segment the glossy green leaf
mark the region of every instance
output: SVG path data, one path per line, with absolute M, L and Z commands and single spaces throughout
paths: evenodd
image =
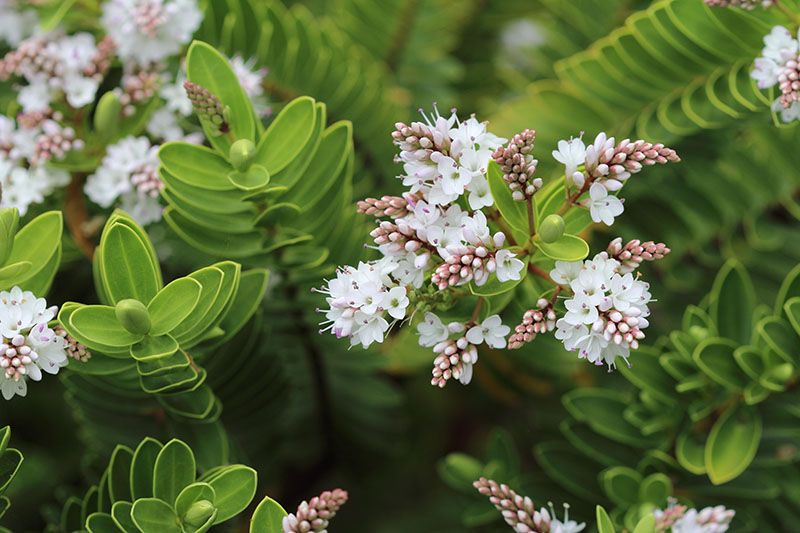
M 230 111 L 229 120 L 233 141 L 241 139 L 255 140 L 255 117 L 251 102 L 240 85 L 237 77 L 227 59 L 210 45 L 194 40 L 189 49 L 186 59 L 187 79 L 207 89 L 221 100 L 223 105 L 228 107 Z M 227 156 L 232 142 L 226 135 L 213 135 L 212 128 L 207 124 L 203 124 L 210 142 L 218 150 Z
M 95 259 L 101 261 L 100 271 L 103 278 L 107 296 L 113 304 L 125 299 L 134 299 L 146 304 L 153 298 L 160 288 L 160 269 L 158 265 L 153 263 L 149 248 L 136 232 L 127 225 L 120 223 L 112 223 L 104 232 L 101 241 L 102 255 Z
M 183 517 L 192 505 L 196 502 L 202 500 L 207 500 L 213 504 L 216 499 L 216 494 L 213 488 L 208 483 L 196 482 L 185 487 L 178 496 L 175 502 L 175 509 L 179 517 Z
M 309 97 L 301 97 L 293 100 L 282 109 L 259 141 L 254 162 L 264 167 L 270 175 L 274 176 L 286 167 L 301 154 L 301 151 L 315 129 L 317 120 L 314 100 Z
M 155 462 L 153 484 L 153 496 L 171 504 L 175 501 L 178 495 L 185 487 L 194 482 L 196 474 L 196 466 L 193 452 L 185 443 L 174 438 L 162 448 Z
M 755 294 L 750 277 L 742 265 L 735 261 L 729 261 L 722 268 L 715 281 L 710 294 L 710 310 L 720 335 L 725 338 L 734 340 L 740 344 L 748 344 L 752 331 L 752 311 L 755 306 Z
M 136 527 L 131 516 L 132 504 L 127 501 L 119 501 L 113 504 L 111 514 L 113 520 L 117 526 L 119 528 L 126 533 L 132 531 L 136 531 Z
M 191 314 L 198 302 L 203 286 L 197 281 L 189 277 L 175 279 L 158 292 L 147 307 L 153 323 L 150 336 L 158 336 L 171 332 L 185 319 Z
M 728 482 L 741 474 L 747 468 L 754 458 L 759 445 L 762 429 L 761 417 L 753 408 L 730 406 L 715 423 L 712 428 L 705 446 L 704 458 L 710 480 L 716 485 Z
M 636 525 L 632 533 L 656 533 L 655 520 L 655 516 L 651 513 L 646 514 Z
M 124 446 L 118 445 L 115 449 L 110 460 L 108 470 L 109 474 L 108 479 L 108 487 L 110 498 L 112 503 L 120 501 L 130 501 L 132 498 L 131 493 L 130 480 L 133 457 L 133 450 Z
M 518 202 L 513 200 L 510 189 L 502 178 L 502 172 L 498 164 L 492 161 L 489 164 L 487 176 L 490 190 L 496 206 L 504 220 L 513 228 L 527 235 L 530 235 L 526 202 Z
M 611 519 L 608 514 L 603 507 L 598 505 L 596 508 L 596 518 L 598 533 L 616 533 L 616 530 Z
M 141 340 L 143 336 L 130 333 L 119 323 L 113 307 L 97 305 L 88 305 L 79 308 L 71 314 L 69 324 L 81 337 L 87 341 L 87 345 L 91 348 L 93 343 L 115 347 L 124 347 L 129 346 Z
M 622 506 L 629 506 L 638 502 L 639 492 L 639 487 L 642 480 L 642 475 L 630 468 L 626 467 L 612 467 L 602 472 L 600 478 L 602 485 L 607 496 L 616 503 Z
M 159 442 L 151 438 L 146 438 L 140 442 L 134 453 L 131 469 L 131 480 L 130 478 L 132 496 L 136 499 L 149 497 L 153 496 L 154 474 L 154 469 L 156 461 L 163 447 Z
M 269 497 L 265 497 L 259 504 L 252 516 L 249 529 L 250 533 L 283 533 L 282 520 L 288 514 L 279 503 Z
M 251 468 L 240 465 L 232 465 L 213 476 L 208 482 L 213 488 L 216 494 L 215 505 L 219 511 L 215 523 L 221 523 L 237 515 L 249 505 L 255 495 L 257 484 L 257 472 Z
M 171 336 L 167 335 L 154 336 L 152 335 L 147 335 L 140 341 L 132 345 L 130 351 L 132 357 L 137 361 L 141 363 L 155 362 L 157 360 L 168 358 L 179 350 L 179 345 Z
M 8 448 L 0 457 L 0 495 L 6 490 L 18 471 L 24 459 L 21 452 L 13 448 Z
M 88 518 L 86 524 L 86 528 L 89 533 L 119 533 L 120 531 L 110 514 L 102 513 L 93 513 Z
M 18 231 L 19 223 L 19 211 L 15 208 L 0 208 L 0 265 L 5 265 L 11 253 L 14 242 L 14 237 Z
M 13 246 L 5 262 L 9 265 L 23 262 L 30 263 L 31 266 L 12 280 L 6 280 L 5 284 L 19 285 L 25 289 L 25 282 L 31 279 L 48 266 L 52 257 L 59 253 L 61 246 L 61 238 L 63 225 L 62 220 L 62 215 L 60 211 L 50 211 L 38 216 L 29 222 L 16 233 Z
M 172 176 L 183 184 L 206 191 L 223 192 L 235 189 L 227 178 L 233 169 L 225 159 L 213 150 L 202 146 L 181 142 L 169 142 L 162 145 L 159 150 L 159 157 L 162 167 Z M 221 195 L 225 197 L 230 195 Z
M 132 506 L 131 515 L 134 522 L 142 533 L 181 533 L 182 531 L 179 520 L 172 507 L 160 499 L 154 498 L 143 498 L 135 501 Z
M 734 356 L 734 352 L 738 346 L 734 341 L 718 338 L 708 338 L 701 342 L 696 348 L 693 354 L 693 358 L 697 365 L 706 375 L 719 384 L 729 389 L 734 390 L 742 389 L 748 382 L 747 376 L 741 370 Z
M 546 243 L 540 240 L 536 240 L 536 246 L 543 254 L 552 259 L 571 262 L 585 259 L 589 253 L 589 247 L 586 241 L 575 235 L 568 234 L 564 234 L 556 241 L 552 243 Z
M 675 446 L 675 457 L 682 467 L 691 473 L 699 475 L 706 473 L 705 457 L 704 453 L 705 443 L 697 440 L 690 428 L 686 428 L 678 435 Z

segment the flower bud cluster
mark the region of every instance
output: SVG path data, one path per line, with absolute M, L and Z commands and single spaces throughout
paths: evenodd
M 615 145 L 615 137 L 608 137 L 602 131 L 596 138 L 594 142 L 586 148 L 585 165 L 586 173 L 590 181 L 596 180 L 605 186 L 608 191 L 614 191 L 619 190 L 630 176 L 641 171 L 642 167 L 681 161 L 676 152 L 660 143 L 655 144 L 641 140 L 632 141 L 628 139 L 624 139 Z
M 782 26 L 776 26 L 763 38 L 764 46 L 761 56 L 755 59 L 751 77 L 756 81 L 759 88 L 763 89 L 778 86 L 780 94 L 773 103 L 772 109 L 780 114 L 783 122 L 790 122 L 800 119 L 800 55 L 800 32 L 794 33 Z
M 734 7 L 748 10 L 752 10 L 760 6 L 764 8 L 767 8 L 775 5 L 775 0 L 704 0 L 706 4 L 712 7 Z
M 221 134 L 227 133 L 230 129 L 228 121 L 228 111 L 223 105 L 219 98 L 206 88 L 200 85 L 187 80 L 183 83 L 187 95 L 195 111 L 200 118 L 208 122 Z
M 54 120 L 47 119 L 41 122 L 40 126 L 41 133 L 37 136 L 35 150 L 31 158 L 32 164 L 39 164 L 54 159 L 63 159 L 67 152 L 74 150 L 82 150 L 84 146 L 84 142 L 80 139 L 76 139 L 75 130 L 70 127 L 64 127 Z
M 404 192 L 402 196 L 382 196 L 381 199 L 369 198 L 357 202 L 357 212 L 360 214 L 374 215 L 376 217 L 389 217 L 394 219 L 404 217 L 410 213 L 409 208 L 420 198 L 416 195 Z
M 532 155 L 536 135 L 535 130 L 527 129 L 515 135 L 509 142 L 507 146 L 498 148 L 492 156 L 503 172 L 503 179 L 508 185 L 512 193 L 513 200 L 524 201 L 533 196 L 535 192 L 541 188 L 543 184 L 542 178 L 533 178 L 538 162 Z
M 728 530 L 730 523 L 735 515 L 735 511 L 727 509 L 721 505 L 704 508 L 700 510 L 677 504 L 674 499 L 671 499 L 667 508 L 663 510 L 655 510 L 654 515 L 656 522 L 655 532 L 662 533 L 669 531 L 676 532 L 687 532 L 722 533 Z
M 137 68 L 124 74 L 121 83 L 121 87 L 118 91 L 119 100 L 122 107 L 122 112 L 124 116 L 132 116 L 136 110 L 136 106 L 153 98 L 157 93 L 161 85 L 161 76 L 157 70 L 148 68 Z
M 576 533 L 583 530 L 585 525 L 569 520 L 568 505 L 564 504 L 565 514 L 562 520 L 558 520 L 551 503 L 548 509 L 543 507 L 537 510 L 532 499 L 526 496 L 521 496 L 505 484 L 500 484 L 493 480 L 482 477 L 472 484 L 481 494 L 488 497 L 490 502 L 501 514 L 506 523 L 515 531 L 521 533 Z
M 305 533 L 316 532 L 323 533 L 327 531 L 330 521 L 348 500 L 348 493 L 340 488 L 332 491 L 326 491 L 308 501 L 303 501 L 298 507 L 296 512 L 283 518 L 282 527 L 284 533 Z
M 653 261 L 660 260 L 672 251 L 663 243 L 656 243 L 653 241 L 642 242 L 637 239 L 632 240 L 623 246 L 621 237 L 617 237 L 609 243 L 606 254 L 620 263 L 619 272 L 625 274 L 633 271 L 640 266 L 643 261 Z
M 540 298 L 537 302 L 537 308 L 528 310 L 524 313 L 522 323 L 515 327 L 515 333 L 511 335 L 508 340 L 508 349 L 518 349 L 525 343 L 531 342 L 535 338 L 537 334 L 544 333 L 555 329 L 557 316 L 552 304 L 550 301 L 544 298 Z

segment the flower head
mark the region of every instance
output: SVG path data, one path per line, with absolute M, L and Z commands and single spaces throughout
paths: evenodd
M 624 210 L 622 201 L 618 198 L 609 194 L 606 188 L 601 183 L 593 183 L 589 190 L 590 198 L 588 204 L 592 220 L 595 222 L 602 222 L 609 226 L 613 224 L 615 217 L 621 215 Z
M 15 395 L 25 396 L 27 392 L 27 379 L 38 381 L 42 379 L 42 371 L 55 375 L 68 362 L 66 341 L 48 326 L 48 322 L 56 316 L 57 307 L 48 307 L 44 298 L 38 298 L 32 293 L 15 287 L 8 291 L 0 291 L 0 392 L 7 401 Z
M 340 488 L 332 491 L 326 491 L 308 501 L 303 501 L 298 507 L 295 513 L 287 515 L 282 521 L 282 529 L 284 533 L 308 533 L 313 532 L 326 533 L 330 521 L 347 501 L 348 493 Z

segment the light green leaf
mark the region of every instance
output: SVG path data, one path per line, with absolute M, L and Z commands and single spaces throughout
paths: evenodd
M 14 242 L 14 238 L 18 230 L 19 222 L 19 211 L 15 208 L 0 208 L 0 265 L 6 264 L 7 260 L 11 253 Z
M 738 407 L 734 405 L 728 408 L 716 422 L 712 428 L 705 446 L 704 458 L 710 480 L 716 485 L 722 484 L 734 479 L 747 469 L 755 456 L 761 438 L 762 426 L 761 417 L 753 407 Z
M 134 499 L 144 498 L 153 496 L 154 472 L 155 463 L 158 456 L 163 448 L 162 444 L 154 439 L 148 437 L 141 441 L 134 453 L 131 471 L 131 492 Z
M 697 345 L 693 353 L 693 359 L 701 370 L 714 381 L 731 390 L 738 390 L 744 388 L 748 382 L 748 378 L 741 370 L 734 356 L 734 352 L 738 346 L 735 341 L 719 338 L 707 338 Z
M 567 261 L 579 261 L 585 259 L 589 253 L 589 247 L 586 241 L 575 235 L 568 234 L 564 234 L 556 241 L 552 243 L 546 243 L 537 238 L 536 242 L 536 246 L 546 256 L 556 260 Z
M 282 519 L 288 514 L 279 503 L 269 497 L 265 497 L 259 504 L 252 516 L 249 529 L 250 533 L 283 533 L 282 524 Z
M 194 41 L 189 48 L 186 59 L 187 76 L 189 80 L 202 86 L 219 98 L 223 105 L 229 108 L 229 123 L 233 141 L 225 135 L 214 135 L 211 128 L 207 123 L 203 125 L 210 142 L 218 150 L 227 157 L 231 145 L 235 140 L 244 139 L 255 140 L 255 116 L 251 102 L 240 85 L 237 77 L 226 58 L 211 46 L 202 42 Z
M 607 513 L 604 508 L 598 505 L 596 508 L 596 519 L 597 523 L 598 533 L 616 533 L 616 531 L 612 521 Z
M 185 514 L 194 503 L 201 500 L 207 500 L 213 504 L 216 499 L 216 494 L 212 486 L 206 483 L 200 482 L 196 482 L 189 485 L 182 490 L 178 496 L 175 503 L 175 509 L 179 517 L 183 517 Z
M 149 247 L 136 232 L 126 224 L 110 222 L 107 226 L 101 238 L 101 255 L 94 260 L 100 260 L 100 271 L 108 297 L 113 304 L 125 299 L 133 299 L 138 300 L 146 305 L 160 289 L 160 269 L 158 265 L 153 263 Z
M 102 345 L 120 348 L 129 346 L 141 340 L 144 336 L 130 333 L 119 323 L 113 307 L 98 305 L 87 305 L 79 308 L 70 315 L 68 331 L 75 330 L 90 348 L 95 348 L 94 343 Z
M 149 335 L 156 336 L 165 334 L 173 330 L 192 313 L 198 302 L 203 287 L 198 281 L 189 277 L 185 277 L 174 280 L 158 292 L 147 307 L 153 324 Z
M 163 447 L 155 461 L 153 485 L 153 496 L 167 502 L 174 503 L 178 495 L 185 487 L 194 482 L 196 474 L 196 465 L 192 450 L 182 441 L 173 439 Z
M 24 286 L 25 282 L 33 277 L 47 267 L 52 257 L 60 251 L 61 245 L 61 237 L 63 228 L 61 211 L 50 211 L 38 216 L 32 220 L 16 233 L 11 251 L 6 260 L 6 264 L 26 262 L 32 265 L 11 282 L 15 285 Z
M 235 187 L 228 181 L 228 176 L 233 170 L 229 163 L 221 156 L 209 148 L 183 142 L 169 142 L 162 145 L 159 150 L 159 158 L 163 169 L 180 182 L 195 188 L 201 189 L 200 194 L 204 191 L 212 191 L 217 192 L 232 191 Z M 233 195 L 223 194 L 223 198 L 230 197 L 232 202 Z
M 284 107 L 261 138 L 258 144 L 254 162 L 264 167 L 270 175 L 274 176 L 290 164 L 295 158 L 299 157 L 304 146 L 316 129 L 316 115 L 315 102 L 311 97 L 303 96 L 292 101 Z
M 639 489 L 642 478 L 641 474 L 632 469 L 627 467 L 618 466 L 607 469 L 600 474 L 600 480 L 607 496 L 613 501 L 619 505 L 624 507 L 628 507 L 638 502 L 639 494 Z
M 208 482 L 213 487 L 216 494 L 215 506 L 219 509 L 215 524 L 223 522 L 237 515 L 249 505 L 255 495 L 257 484 L 257 472 L 251 468 L 240 465 L 232 465 L 215 474 Z
M 142 533 L 180 533 L 182 531 L 178 517 L 173 509 L 170 505 L 159 499 L 155 498 L 146 498 L 136 500 L 133 504 L 131 512 L 132 519 Z
M 685 428 L 678 436 L 675 447 L 675 455 L 677 460 L 681 466 L 691 473 L 699 475 L 706 473 L 705 457 L 704 454 L 705 443 L 697 440 L 691 428 Z
M 513 200 L 510 189 L 502 178 L 502 171 L 497 163 L 490 161 L 488 171 L 488 181 L 491 193 L 497 208 L 505 221 L 513 228 L 520 231 L 526 235 L 530 234 L 527 211 L 526 202 L 520 202 Z
M 161 359 L 165 359 L 174 354 L 179 350 L 179 345 L 171 336 L 167 335 L 154 336 L 152 335 L 147 335 L 140 341 L 132 345 L 130 351 L 132 357 L 137 361 L 141 363 L 154 362 Z
M 637 524 L 632 533 L 655 533 L 655 516 L 651 513 L 649 513 L 642 518 Z

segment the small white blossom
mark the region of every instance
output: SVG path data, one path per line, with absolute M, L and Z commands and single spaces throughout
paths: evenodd
M 797 58 L 800 39 L 795 39 L 787 28 L 781 26 L 775 26 L 768 35 L 763 38 L 765 46 L 762 51 L 762 55 L 754 60 L 754 68 L 750 76 L 756 80 L 759 88 L 764 89 L 774 86 L 778 83 L 778 76 L 787 61 Z
M 203 15 L 196 0 L 107 0 L 103 6 L 101 22 L 107 34 L 112 36 L 117 47 L 119 56 L 125 61 L 145 65 L 158 62 L 178 54 L 183 46 L 189 43 L 193 34 L 200 26 Z
M 246 61 L 241 57 L 237 55 L 230 60 L 231 66 L 240 84 L 248 97 L 252 100 L 256 114 L 260 116 L 265 116 L 269 115 L 271 108 L 265 96 L 263 83 L 269 69 L 264 68 L 256 68 L 256 57 Z
M 486 318 L 481 324 L 471 327 L 466 334 L 466 338 L 472 345 L 478 345 L 484 342 L 489 346 L 496 349 L 501 349 L 506 347 L 506 337 L 512 328 L 503 324 L 499 315 L 493 315 Z
M 558 143 L 558 150 L 553 150 L 552 155 L 554 158 L 565 166 L 565 175 L 570 178 L 576 173 L 579 166 L 585 163 L 586 151 L 585 145 L 581 138 L 573 138 L 569 140 L 560 140 Z
M 512 280 L 517 280 L 521 279 L 521 272 L 524 267 L 524 262 L 516 257 L 516 255 L 508 250 L 502 249 L 497 252 L 495 257 L 496 261 L 496 274 L 499 281 L 504 282 Z
M 0 291 L 0 392 L 6 400 L 10 400 L 14 395 L 25 396 L 27 392 L 27 379 L 38 381 L 42 379 L 42 371 L 54 375 L 68 362 L 66 340 L 49 328 L 48 322 L 54 318 L 57 311 L 57 307 L 48 307 L 44 298 L 38 298 L 29 291 L 23 291 L 17 286 L 8 291 Z
M 30 36 L 34 31 L 38 23 L 36 13 L 31 9 L 21 9 L 25 6 L 25 2 L 21 2 L 17 0 L 0 0 L 0 42 L 4 41 L 13 47 L 18 45 L 22 40 Z
M 609 226 L 613 224 L 615 218 L 623 213 L 624 209 L 622 201 L 615 196 L 609 195 L 608 190 L 601 183 L 593 183 L 589 189 L 590 198 L 588 203 L 591 217 L 594 222 L 602 222 Z

